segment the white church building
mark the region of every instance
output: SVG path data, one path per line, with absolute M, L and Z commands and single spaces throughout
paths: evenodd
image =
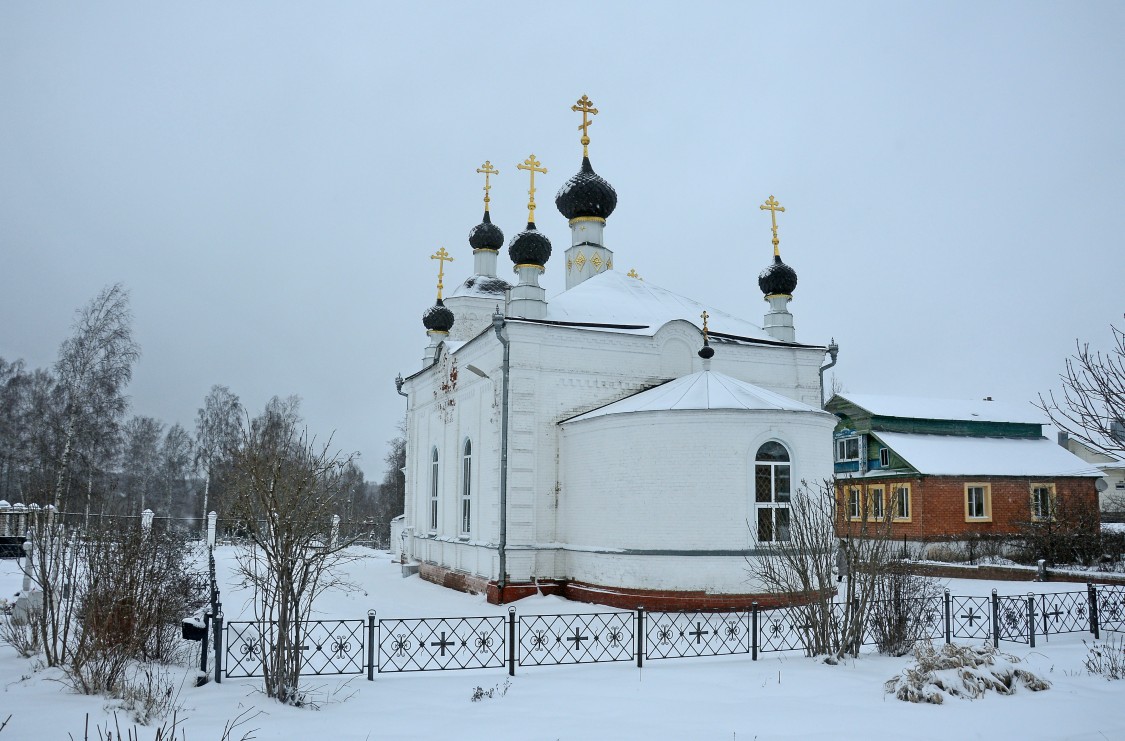
M 474 272 L 442 299 L 446 252 L 440 250 L 438 300 L 423 316 L 429 340 L 418 371 L 397 383 L 408 398 L 405 513 L 400 548 L 424 578 L 457 589 L 486 593 L 491 602 L 505 603 L 538 592 L 629 608 L 698 609 L 772 604 L 786 596 L 765 594 L 749 579 L 747 564 L 767 542 L 788 540 L 791 497 L 799 495 L 800 481 L 820 481 L 831 477 L 834 416 L 822 410 L 823 368 L 835 345 L 797 343 L 789 305 L 798 277 L 779 257 L 775 212 L 785 210 L 771 197 L 761 208 L 772 211 L 774 258 L 758 279 L 768 308 L 761 326 L 618 271 L 606 224 L 617 204 L 617 193 L 590 165 L 586 124 L 595 111 L 585 95 L 573 109 L 584 114 L 581 169 L 558 191 L 554 204 L 569 221 L 571 240 L 557 269 L 566 271 L 566 290 L 548 299 L 539 284 L 554 249 L 534 223 L 535 174 L 543 172 L 533 155 L 518 167 L 531 177 L 528 225 L 507 244 L 517 283 L 510 284 L 496 274 L 505 235 L 490 219 L 486 162 L 485 217 L 469 234 Z

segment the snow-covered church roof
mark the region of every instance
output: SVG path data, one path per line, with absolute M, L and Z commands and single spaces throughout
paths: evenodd
M 819 409 L 768 390 L 714 371 L 705 370 L 678 378 L 654 388 L 646 390 L 567 420 L 571 422 L 609 415 L 643 412 L 653 412 L 677 410 L 743 410 L 792 411 L 825 413 Z
M 921 474 L 970 476 L 974 475 L 1055 477 L 1062 476 L 1101 476 L 1097 469 L 1047 438 L 998 438 L 945 435 L 876 432 L 872 434 L 893 450 Z
M 617 271 L 609 270 L 594 276 L 548 300 L 546 320 L 569 323 L 614 325 L 616 331 L 623 331 L 646 335 L 652 335 L 669 321 L 684 320 L 697 325 L 704 310 L 708 311 L 710 326 L 715 334 L 726 334 L 753 339 L 772 341 L 768 334 L 758 325 L 717 309 L 679 295 L 648 282 L 622 274 Z

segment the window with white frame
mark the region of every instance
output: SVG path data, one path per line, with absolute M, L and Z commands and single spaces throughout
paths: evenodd
M 879 457 L 880 467 L 885 468 L 890 467 L 890 452 L 888 448 L 882 447 L 879 452 Z
M 1055 488 L 1053 484 L 1047 484 L 1035 483 L 1031 485 L 1031 508 L 1033 520 L 1044 521 L 1053 519 L 1055 515 Z
M 836 441 L 836 460 L 840 462 L 853 461 L 859 461 L 859 437 L 850 437 L 840 439 Z
M 885 515 L 885 487 L 882 485 L 873 485 L 868 488 L 869 498 L 869 503 L 868 518 L 872 520 L 883 520 Z
M 435 447 L 432 451 L 431 464 L 430 499 L 430 530 L 436 531 L 438 526 L 438 502 L 439 480 L 439 454 Z
M 986 483 L 970 483 L 965 485 L 965 512 L 966 520 L 991 521 L 990 485 Z
M 850 520 L 859 520 L 861 517 L 861 491 L 859 487 L 849 487 L 847 490 L 847 498 L 848 516 Z
M 471 499 L 472 487 L 471 483 L 472 471 L 472 449 L 471 440 L 466 439 L 464 444 L 462 464 L 461 511 L 461 535 L 467 535 L 471 533 Z
M 894 485 L 893 489 L 894 519 L 907 521 L 911 520 L 911 489 L 910 484 L 906 483 Z
M 755 457 L 755 499 L 757 519 L 757 533 L 759 542 L 788 541 L 790 537 L 791 465 L 789 454 L 785 447 L 776 441 L 771 441 L 764 444 L 759 448 Z

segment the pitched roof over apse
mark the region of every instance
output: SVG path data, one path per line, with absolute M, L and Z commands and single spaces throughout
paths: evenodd
M 1042 424 L 1046 423 L 1042 413 L 1029 404 L 1024 405 L 990 401 L 943 399 L 916 397 L 902 397 L 873 394 L 839 393 L 839 397 L 877 416 L 915 419 Z
M 1035 476 L 1050 477 L 1071 476 L 1096 477 L 1102 475 L 1098 469 L 1046 438 L 998 438 L 878 432 L 874 435 L 920 473 L 932 475 L 983 476 Z
M 711 371 L 702 371 L 682 377 L 564 421 L 570 422 L 610 415 L 645 412 L 700 410 L 793 411 L 829 414 L 817 408 L 723 374 Z

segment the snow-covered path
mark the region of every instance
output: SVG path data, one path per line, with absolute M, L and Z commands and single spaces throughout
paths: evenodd
M 230 679 L 196 688 L 185 682 L 181 690 L 186 740 L 219 739 L 225 723 L 245 711 L 256 716 L 232 736 L 254 729 L 257 739 L 665 739 L 922 739 L 1011 738 L 1030 739 L 1125 739 L 1125 682 L 1110 682 L 1085 672 L 1083 635 L 1053 636 L 1034 650 L 1004 642 L 1001 649 L 1020 657 L 1054 685 L 1049 691 L 925 706 L 902 703 L 884 694 L 881 686 L 907 663 L 907 659 L 866 656 L 832 668 L 795 654 L 766 654 L 755 663 L 747 656 L 648 661 L 640 671 L 631 663 L 520 668 L 502 697 L 508 675 L 501 669 L 376 675 L 376 681 L 328 677 L 309 680 L 320 710 L 281 707 L 262 696 L 256 679 Z M 5 646 L 0 648 L 0 719 L 13 715 L 0 740 L 82 738 L 85 715 L 104 727 L 113 710 L 104 699 L 69 694 L 53 670 L 39 670 Z M 404 580 L 388 555 L 378 553 L 350 568 L 355 591 L 328 595 L 318 604 L 323 617 L 360 618 L 373 608 L 384 618 L 505 614 L 506 608 L 486 604 L 483 597 L 459 594 L 411 577 Z M 234 618 L 245 610 L 245 596 L 231 585 L 232 549 L 220 548 L 217 555 L 227 617 Z M 545 596 L 517 602 L 521 614 L 603 610 Z M 950 586 L 956 594 L 1027 593 L 1031 584 L 955 581 Z M 0 561 L 0 594 L 11 595 L 20 585 L 14 561 Z M 469 698 L 476 687 L 498 688 L 495 696 L 474 703 Z M 150 738 L 153 731 L 141 729 L 140 739 Z

